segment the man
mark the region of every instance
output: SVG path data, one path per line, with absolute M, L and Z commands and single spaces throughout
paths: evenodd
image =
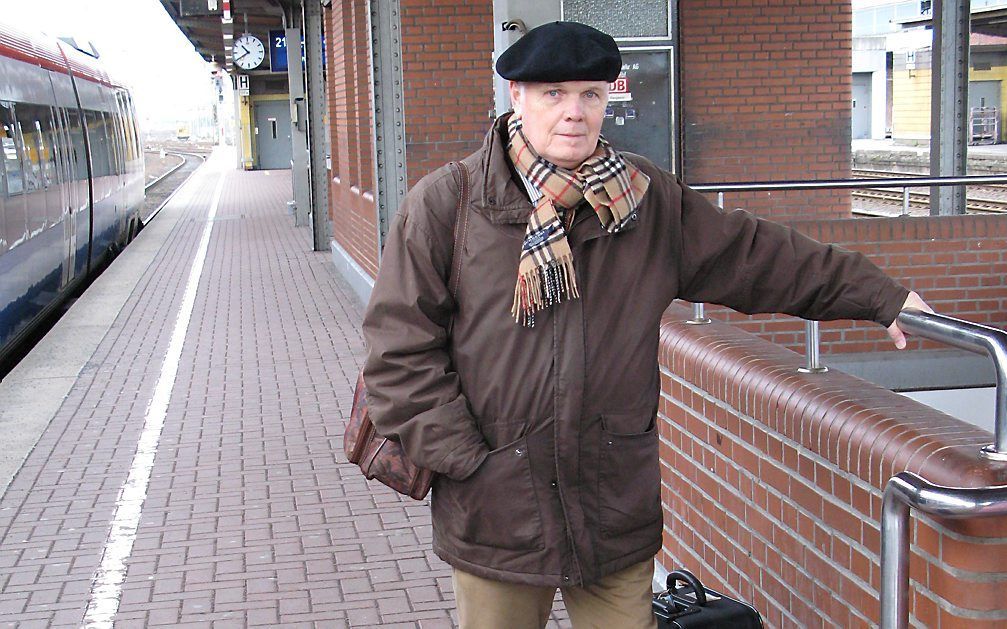
M 864 318 L 886 325 L 899 347 L 906 343 L 894 320 L 902 305 L 927 306 L 861 256 L 818 243 L 791 230 L 740 211 L 725 213 L 641 156 L 616 152 L 600 136 L 610 83 L 621 71 L 621 58 L 613 38 L 583 24 L 558 22 L 534 28 L 499 58 L 496 71 L 509 82 L 514 111 L 496 120 L 481 149 L 462 161 L 471 188 L 469 220 L 460 262 L 457 302 L 448 290 L 456 210 L 460 183 L 446 166 L 425 177 L 410 191 L 392 226 L 363 327 L 370 349 L 364 373 L 373 421 L 382 434 L 400 440 L 413 462 L 438 473 L 431 497 L 435 553 L 454 567 L 454 583 L 462 627 L 513 629 L 544 626 L 559 586 L 575 627 L 654 627 L 650 606 L 653 558 L 662 546 L 662 521 L 656 411 L 660 386 L 657 367 L 660 316 L 673 299 L 725 304 L 745 312 L 781 311 L 812 319 Z

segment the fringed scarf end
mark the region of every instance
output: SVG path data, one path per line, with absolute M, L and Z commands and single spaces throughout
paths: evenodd
M 514 301 L 511 312 L 516 322 L 526 327 L 534 327 L 534 316 L 536 312 L 566 300 L 579 298 L 579 291 L 577 285 L 572 255 L 566 255 L 547 267 L 534 267 L 519 276 L 515 289 Z

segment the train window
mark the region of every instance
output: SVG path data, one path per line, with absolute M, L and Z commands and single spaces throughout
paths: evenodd
M 120 148 L 120 154 L 121 164 L 120 173 L 124 173 L 127 165 L 132 159 L 131 153 L 132 153 L 126 134 L 125 125 L 125 121 L 121 104 L 117 98 L 117 106 L 114 115 L 116 130 L 116 136 L 119 142 Z
M 86 154 L 80 110 L 74 108 L 66 109 L 66 118 L 68 125 L 68 132 L 71 145 L 69 149 L 72 162 L 74 180 L 87 180 L 87 173 Z
M 117 119 L 117 114 L 113 112 L 104 112 L 106 135 L 109 139 L 109 153 L 111 157 L 112 173 L 117 175 L 123 173 L 123 156 L 121 136 Z
M 3 191 L 7 197 L 23 194 L 23 179 L 21 169 L 21 162 L 17 139 L 15 120 L 12 108 L 8 104 L 0 103 L 0 150 L 2 150 L 2 169 L 0 173 L 3 183 Z
M 137 159 L 142 159 L 143 154 L 143 150 L 138 131 L 136 120 L 136 112 L 130 95 L 127 91 L 125 94 L 126 107 L 129 129 L 136 151 L 136 155 Z
M 91 164 L 94 177 L 108 176 L 111 172 L 111 165 L 105 125 L 101 112 L 86 109 L 85 113 L 88 137 L 91 153 Z
M 40 152 L 40 161 L 42 169 L 42 184 L 47 188 L 58 185 L 59 181 L 57 170 L 56 141 L 51 109 L 47 107 L 37 107 L 35 125 L 38 136 Z
M 23 143 L 24 155 L 23 163 L 24 169 L 24 190 L 29 193 L 44 187 L 43 180 L 41 151 L 37 117 L 38 107 L 32 104 L 18 103 L 15 107 L 15 116 L 20 130 Z
M 125 102 L 125 92 L 116 92 L 117 115 L 117 119 L 119 123 L 124 148 L 125 160 L 127 164 L 132 163 L 135 158 L 135 149 L 128 128 L 128 119 L 127 110 Z

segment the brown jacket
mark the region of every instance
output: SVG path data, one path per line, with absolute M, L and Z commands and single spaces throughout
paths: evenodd
M 447 166 L 425 177 L 409 192 L 392 226 L 363 327 L 370 350 L 364 373 L 373 420 L 381 434 L 399 439 L 414 462 L 440 473 L 432 493 L 434 551 L 451 565 L 483 577 L 528 584 L 558 586 L 585 584 L 656 555 L 662 540 L 659 452 L 655 418 L 660 386 L 657 362 L 660 316 L 673 299 L 724 304 L 747 313 L 779 311 L 814 319 L 854 318 L 891 324 L 908 293 L 862 256 L 816 242 L 796 232 L 741 211 L 724 212 L 642 157 L 626 155 L 652 179 L 631 228 L 616 235 L 605 235 L 593 210 L 578 211 L 569 234 L 581 297 L 537 313 L 534 329 L 516 325 L 510 313 L 521 245 L 531 207 L 525 191 L 514 181 L 498 123 L 487 135 L 483 147 L 463 161 L 472 187 L 469 229 L 463 255 L 457 305 L 447 288 L 458 185 Z

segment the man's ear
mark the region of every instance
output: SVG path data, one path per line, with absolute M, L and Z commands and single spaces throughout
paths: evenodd
M 509 91 L 511 106 L 517 115 L 521 115 L 520 106 L 523 89 L 522 85 L 516 81 L 509 81 Z

